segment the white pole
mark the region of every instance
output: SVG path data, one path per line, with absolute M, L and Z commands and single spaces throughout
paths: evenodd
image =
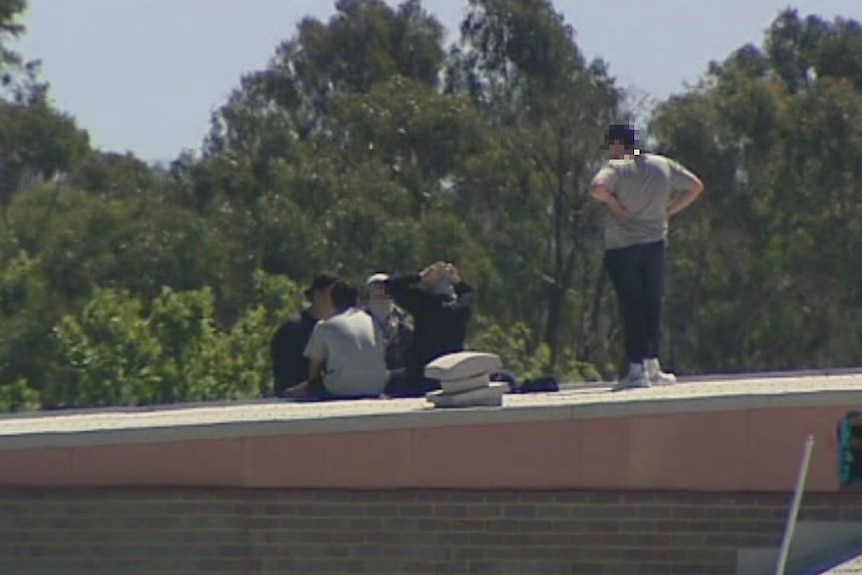
M 814 441 L 813 436 L 809 435 L 806 439 L 802 461 L 799 470 L 794 497 L 782 541 L 778 564 L 775 573 L 777 575 L 784 575 L 791 542 L 795 528 L 799 509 L 805 485 L 812 450 Z

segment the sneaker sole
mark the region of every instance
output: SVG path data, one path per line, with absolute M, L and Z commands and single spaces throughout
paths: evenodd
M 648 384 L 636 384 L 638 385 L 630 384 L 617 384 L 611 388 L 611 392 L 616 392 L 623 391 L 639 389 L 647 389 L 651 386 Z
M 672 386 L 677 384 L 676 380 L 672 381 L 650 381 L 648 385 L 658 387 L 663 387 Z

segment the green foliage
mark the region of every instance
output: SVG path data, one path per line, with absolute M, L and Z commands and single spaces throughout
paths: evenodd
M 25 379 L 21 378 L 10 384 L 0 386 L 0 412 L 7 412 L 30 411 L 38 409 L 41 405 L 40 394 L 30 386 Z
M 67 378 L 50 386 L 42 398 L 48 404 L 69 406 L 128 405 L 255 397 L 271 392 L 271 381 L 268 351 L 269 337 L 285 315 L 296 310 L 299 288 L 287 279 L 270 277 L 258 271 L 255 275 L 255 301 L 229 330 L 219 329 L 214 317 L 214 297 L 209 289 L 179 292 L 165 288 L 159 296 L 146 303 L 123 290 L 98 289 L 79 315 L 68 315 L 62 318 L 55 329 L 59 355 L 67 374 Z
M 598 381 L 602 378 L 599 369 L 591 363 L 579 360 L 569 349 L 563 354 L 556 369 L 552 372 L 548 369 L 551 358 L 551 351 L 549 346 L 538 338 L 529 325 L 520 322 L 507 327 L 480 318 L 478 333 L 470 342 L 471 349 L 499 354 L 506 368 L 515 373 L 519 381 L 545 376 L 554 373 L 564 382 Z
M 653 127 L 664 147 L 701 174 L 707 184 L 707 197 L 674 233 L 669 311 L 669 343 L 676 365 L 689 371 L 774 369 L 855 364 L 862 359 L 857 330 L 851 325 L 859 311 L 858 266 L 852 266 L 860 239 L 858 222 L 861 207 L 856 192 L 861 182 L 862 134 L 858 126 L 862 113 L 862 94 L 854 58 L 858 58 L 862 27 L 847 21 L 826 22 L 814 16 L 801 20 L 795 11 L 782 12 L 768 32 L 765 54 L 751 47 L 736 52 L 722 64 L 714 64 L 699 91 L 670 101 L 660 107 Z M 835 61 L 826 57 L 837 43 L 847 50 L 847 56 Z
M 537 341 L 529 326 L 523 323 L 517 323 L 507 327 L 485 321 L 480 329 L 479 334 L 470 341 L 470 347 L 479 351 L 486 351 L 500 355 L 506 368 L 514 372 L 519 379 L 535 378 L 547 374 L 547 368 L 550 358 L 550 351 L 547 345 Z
M 47 390 L 45 400 L 53 405 L 120 405 L 157 400 L 165 387 L 158 368 L 162 352 L 160 343 L 150 331 L 141 302 L 129 296 L 127 292 L 101 288 L 95 292 L 92 299 L 84 308 L 80 317 L 64 316 L 55 329 L 60 357 L 69 365 L 71 377 L 61 382 L 56 382 Z
M 62 312 L 62 305 L 42 268 L 40 261 L 23 251 L 11 252 L 3 258 L 3 270 L 0 274 L 0 389 L 14 383 L 17 387 L 9 389 L 18 389 L 24 386 L 31 388 L 35 393 L 56 375 L 56 363 L 54 359 L 54 348 L 49 338 L 51 328 Z M 6 238 L 6 242 L 14 248 L 14 242 Z

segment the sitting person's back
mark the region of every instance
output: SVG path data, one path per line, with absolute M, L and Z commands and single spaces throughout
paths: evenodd
M 270 343 L 270 351 L 274 383 L 274 391 L 276 396 L 280 395 L 286 390 L 306 380 L 308 373 L 308 360 L 304 355 L 304 350 L 309 340 L 317 319 L 310 308 L 284 322 L 275 332 Z
M 314 329 L 305 354 L 310 360 L 324 362 L 325 366 L 322 375 L 323 395 L 335 397 L 364 397 L 379 396 L 383 391 L 388 380 L 388 373 L 381 348 L 381 342 L 372 318 L 364 311 L 351 307 L 325 320 L 318 322 Z
M 310 306 L 295 316 L 284 322 L 275 332 L 270 342 L 270 351 L 274 383 L 275 396 L 281 396 L 287 390 L 307 380 L 309 369 L 309 362 L 304 353 L 316 323 L 321 315 L 321 301 L 327 296 L 326 292 L 340 279 L 333 274 L 325 272 L 317 275 L 309 288 L 303 292 Z

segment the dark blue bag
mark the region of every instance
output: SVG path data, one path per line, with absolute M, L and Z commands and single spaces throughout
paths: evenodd
M 557 379 L 553 376 L 549 375 L 530 380 L 530 379 L 524 381 L 520 386 L 516 388 L 516 393 L 536 393 L 559 392 L 559 385 Z

